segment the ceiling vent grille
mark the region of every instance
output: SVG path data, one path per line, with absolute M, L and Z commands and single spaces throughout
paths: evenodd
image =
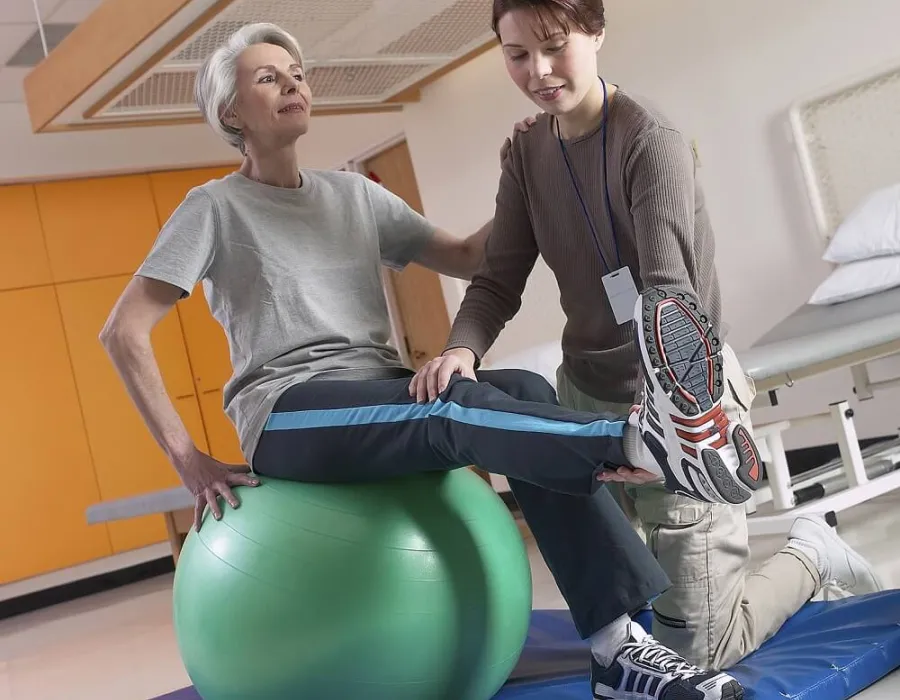
M 462 50 L 474 42 L 484 39 L 486 32 L 490 32 L 491 10 L 491 3 L 484 0 L 459 0 L 450 7 L 383 48 L 379 53 L 383 55 L 399 55 L 451 54 Z

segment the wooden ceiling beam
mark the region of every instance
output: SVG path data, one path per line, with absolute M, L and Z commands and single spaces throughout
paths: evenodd
M 182 10 L 190 4 L 191 0 L 106 0 L 82 22 L 39 64 L 25 77 L 24 86 L 26 99 L 33 131 L 40 132 L 139 46 Z M 220 0 L 213 5 L 217 14 L 233 0 Z

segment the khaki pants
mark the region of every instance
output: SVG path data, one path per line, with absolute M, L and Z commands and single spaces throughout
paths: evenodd
M 753 573 L 747 570 L 750 556 L 745 506 L 709 504 L 669 493 L 659 484 L 636 486 L 612 483 L 610 489 L 674 585 L 653 603 L 653 636 L 696 665 L 711 669 L 727 668 L 758 648 L 816 593 L 820 586 L 819 575 L 811 560 L 791 549 L 778 552 Z M 726 387 L 722 407 L 731 420 L 738 420 L 752 432 L 748 411 L 755 393 L 752 383 L 744 374 L 733 351 L 726 345 L 724 350 Z M 626 413 L 630 406 L 603 401 L 580 392 L 560 367 L 558 374 L 558 395 L 562 405 L 578 410 Z

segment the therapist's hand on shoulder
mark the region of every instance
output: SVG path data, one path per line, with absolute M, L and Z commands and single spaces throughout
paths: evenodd
M 510 150 L 512 143 L 512 138 L 514 138 L 516 133 L 526 133 L 536 123 L 537 115 L 533 116 L 530 116 L 514 125 L 513 136 L 506 138 L 501 148 L 500 155 L 501 165 L 505 160 Z
M 409 388 L 410 395 L 416 398 L 417 403 L 434 401 L 447 387 L 453 374 L 458 373 L 464 377 L 472 380 L 476 380 L 474 367 L 476 359 L 475 354 L 467 348 L 454 348 L 433 359 L 420 368 L 411 381 Z

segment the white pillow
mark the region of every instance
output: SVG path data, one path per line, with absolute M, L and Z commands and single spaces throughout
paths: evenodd
M 809 300 L 809 304 L 825 305 L 834 304 L 870 295 L 900 286 L 900 254 L 896 255 L 884 256 L 844 264 L 835 269 L 819 286 Z
M 900 254 L 900 184 L 876 191 L 864 200 L 846 219 L 837 229 L 823 257 L 825 261 L 840 264 L 872 258 L 878 256 Z

